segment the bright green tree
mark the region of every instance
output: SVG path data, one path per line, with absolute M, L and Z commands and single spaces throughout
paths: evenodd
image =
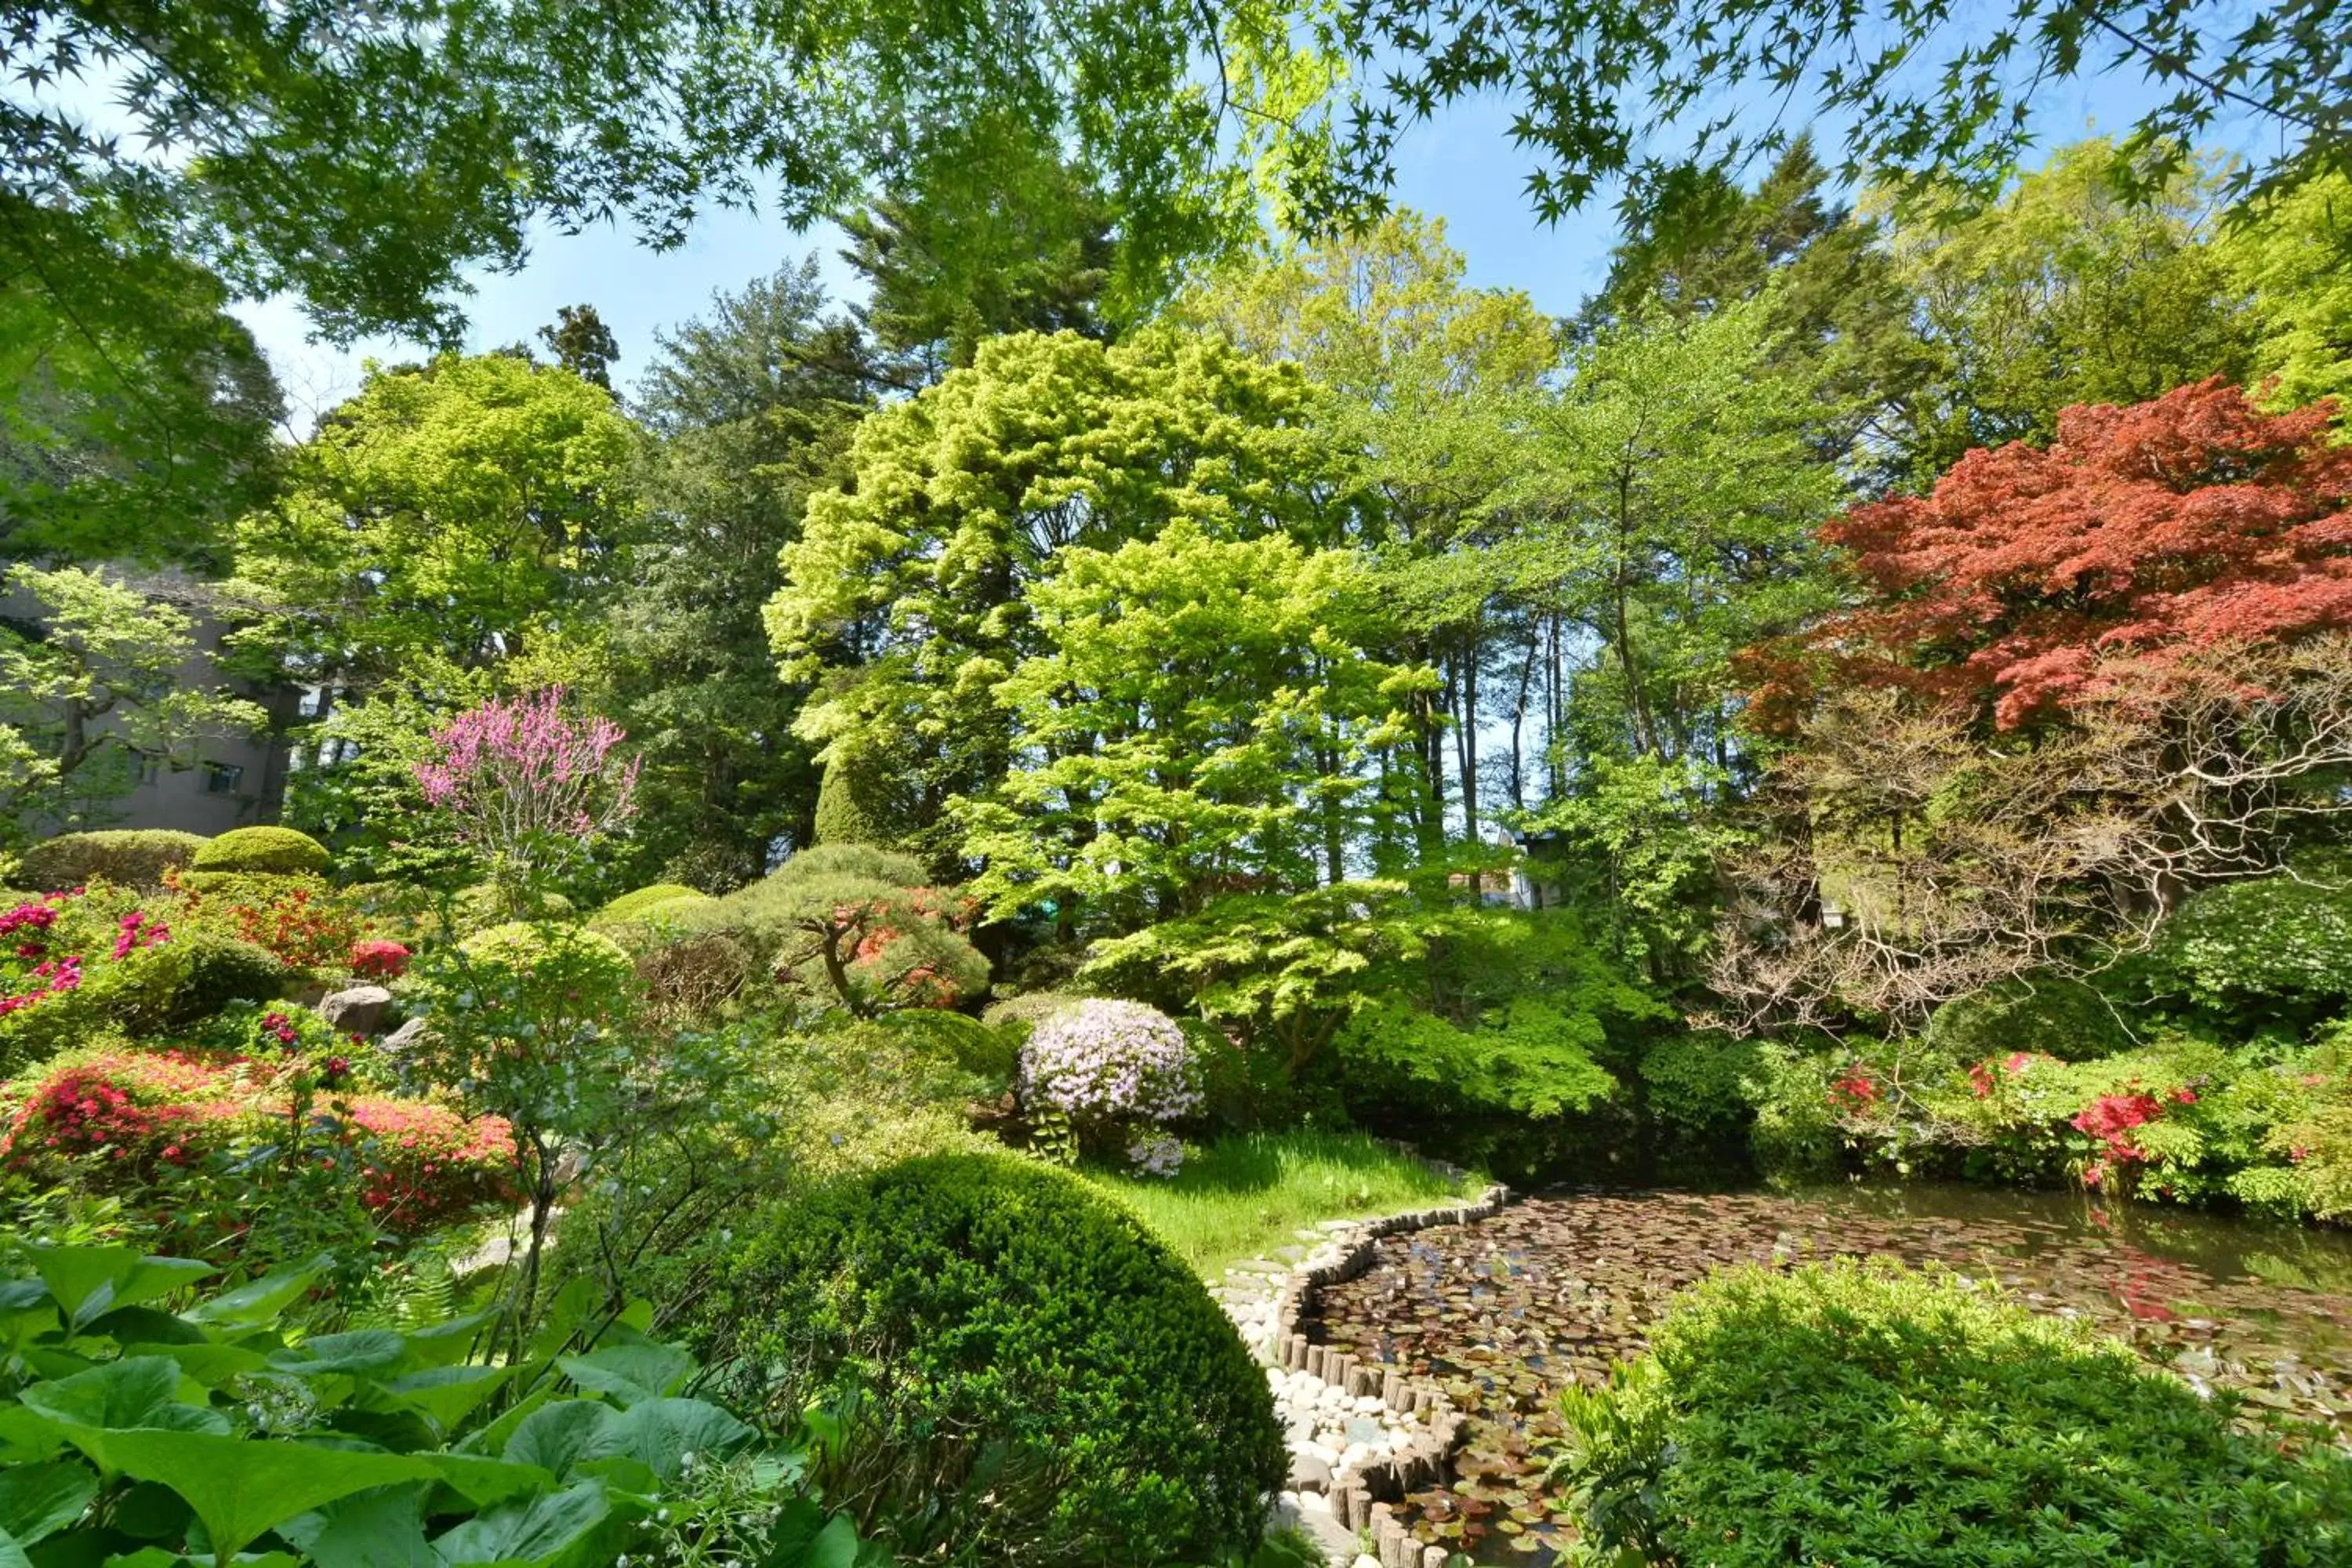
M 1044 904 L 1090 933 L 1128 931 L 1156 920 L 1192 915 L 1221 891 L 1290 891 L 1343 879 L 1382 806 L 1368 767 L 1404 730 L 1407 702 L 1425 678 L 1367 654 L 1371 580 L 1352 551 L 1308 551 L 1284 536 L 1223 540 L 1180 518 L 1154 538 L 1109 550 L 1070 548 L 1027 595 L 1041 648 L 995 686 L 993 697 L 1011 715 L 1013 770 L 984 799 L 959 803 L 965 858 L 986 868 L 971 889 L 1005 917 Z
M 1522 467 L 1524 400 L 1559 361 L 1556 328 L 1521 291 L 1469 287 L 1464 258 L 1446 242 L 1443 223 L 1400 211 L 1360 234 L 1284 246 L 1223 273 L 1183 300 L 1181 312 L 1269 360 L 1296 362 L 1329 392 L 1318 421 L 1366 503 L 1360 538 L 1378 552 L 1397 657 L 1437 668 L 1441 680 L 1413 703 L 1413 726 L 1391 771 L 1409 801 L 1423 849 L 1432 849 L 1444 833 L 1450 744 L 1453 806 L 1473 836 L 1481 818 L 1479 744 L 1488 710 L 1482 682 L 1500 626 L 1507 567 L 1489 548 L 1510 531 L 1495 512 L 1497 498 Z
M 2159 184 L 2152 205 L 2120 197 L 2111 181 L 2114 145 L 2095 140 L 2063 150 L 2042 167 L 2020 178 L 1996 207 L 1968 216 L 1957 198 L 1913 206 L 1888 236 L 1896 275 L 1916 300 L 1916 327 L 1931 357 L 1927 379 L 1890 416 L 1890 431 L 1914 482 L 1931 480 L 1972 447 L 2053 437 L 2059 410 L 2077 403 L 2136 404 L 2215 374 L 2242 378 L 2250 363 L 2254 325 L 2211 237 L 2219 227 L 2219 178 L 2197 167 Z
M 133 787 L 149 763 L 189 766 L 204 737 L 250 732 L 267 722 L 260 706 L 221 690 L 189 686 L 184 668 L 195 652 L 195 625 L 187 614 L 166 601 L 91 571 L 19 566 L 0 582 L 0 589 L 21 599 L 29 617 L 0 625 L 0 842 L 26 827 L 34 816 L 57 823 L 102 818 L 105 803 Z
M 842 255 L 869 284 L 869 298 L 857 315 L 882 353 L 892 384 L 911 392 L 971 363 L 981 340 L 1006 332 L 1075 331 L 1094 338 L 1112 335 L 1102 306 L 1107 293 L 1129 314 L 1157 290 L 1156 279 L 1124 271 L 1129 257 L 1113 234 L 1113 205 L 1055 142 L 1018 121 L 998 117 L 976 129 L 973 146 L 956 149 L 960 168 L 912 166 L 898 174 L 866 207 L 840 220 L 853 243 Z
M 2352 397 L 2352 178 L 2341 175 L 2305 185 L 2261 212 L 2252 223 L 2225 237 L 2221 249 L 2234 280 L 2252 296 L 2258 333 L 2252 358 L 2252 380 L 2276 379 L 2271 394 L 2280 406 L 2296 408 L 2324 396 Z
M 227 521 L 265 497 L 273 474 L 274 427 L 284 413 L 278 387 L 248 331 L 225 310 L 226 291 L 214 275 L 174 256 L 127 254 L 49 211 L 17 214 L 22 229 L 38 237 L 0 289 L 0 555 L 159 561 L 215 566 Z
M 843 742 L 890 760 L 906 784 L 923 853 L 946 857 L 953 834 L 932 832 L 950 796 L 983 794 L 1013 762 L 1007 718 L 992 691 L 1026 657 L 1042 649 L 1026 595 L 1065 551 L 1079 545 L 1109 550 L 1184 518 L 1218 539 L 1286 532 L 1311 544 L 1343 532 L 1347 500 L 1338 491 L 1327 449 L 1310 423 L 1315 393 L 1297 368 L 1266 366 L 1218 342 L 1155 331 L 1113 346 L 1067 333 L 1013 335 L 982 343 L 973 366 L 865 420 L 850 446 L 848 483 L 811 498 L 801 538 L 783 550 L 784 584 L 767 607 L 767 624 L 784 679 L 816 682 L 816 694 L 797 722 L 800 734 L 826 747 Z
M 1933 356 L 1915 328 L 1915 299 L 1882 240 L 1881 224 L 1857 216 L 1837 196 L 1810 137 L 1799 137 L 1775 162 L 1751 192 L 1720 171 L 1705 174 L 1691 200 L 1691 222 L 1649 207 L 1631 214 L 1628 236 L 1613 252 L 1608 281 L 1578 315 L 1581 337 L 1656 309 L 1675 317 L 1693 316 L 1766 297 L 1775 361 L 1815 390 L 1824 455 L 1856 460 L 1858 481 L 1881 480 L 1890 416 L 1932 371 Z
M 1516 501 L 1537 518 L 1524 537 L 1516 592 L 1568 620 L 1595 652 L 1590 664 L 1566 677 L 1567 695 L 1552 742 L 1582 755 L 1645 756 L 1726 770 L 1737 761 L 1735 655 L 1776 628 L 1793 628 L 1836 602 L 1837 585 L 1815 531 L 1841 498 L 1839 477 L 1809 442 L 1809 386 L 1776 363 L 1769 296 L 1680 321 L 1655 311 L 1604 331 L 1573 355 L 1567 386 L 1535 413 L 1541 433 Z
M 641 525 L 633 477 L 641 438 L 607 394 L 571 373 L 504 353 L 373 372 L 360 394 L 329 415 L 313 438 L 289 457 L 287 489 L 274 503 L 242 519 L 236 528 L 236 587 L 260 613 L 240 643 L 285 659 L 304 676 L 363 689 L 387 679 L 429 679 L 434 667 L 484 670 L 593 637 L 608 591 L 627 580 L 627 552 Z

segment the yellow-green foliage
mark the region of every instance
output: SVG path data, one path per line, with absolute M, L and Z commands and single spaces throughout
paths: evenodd
M 208 842 L 201 835 L 171 830 L 102 830 L 63 835 L 33 846 L 24 852 L 15 879 L 42 891 L 60 890 L 97 880 L 131 888 L 151 889 L 160 886 L 165 870 L 187 867 Z
M 2300 1459 L 2231 1430 L 2229 1406 L 2144 1363 L 2131 1349 L 1951 1275 L 1843 1259 L 1782 1272 L 1752 1265 L 1718 1273 L 1684 1295 L 1650 1334 L 1650 1355 L 1618 1371 L 1606 1391 L 1570 1390 L 1563 1400 L 1567 1451 L 1553 1478 L 1559 1497 L 1580 1515 L 1589 1561 L 1704 1563 L 1712 1568 L 1870 1562 L 1919 1568 L 1979 1568 L 1991 1563 L 2082 1568 L 2191 1563 L 2222 1568 L 2352 1561 L 2352 1461 L 2322 1440 Z
M 662 883 L 635 889 L 613 900 L 599 911 L 597 918 L 602 922 L 616 922 L 648 919 L 662 913 L 673 913 L 686 906 L 709 900 L 709 896 L 698 889 L 682 884 Z
M 319 874 L 326 869 L 330 857 L 325 847 L 308 835 L 289 827 L 264 826 L 235 829 L 205 843 L 195 854 L 190 865 L 198 871 L 280 874 Z

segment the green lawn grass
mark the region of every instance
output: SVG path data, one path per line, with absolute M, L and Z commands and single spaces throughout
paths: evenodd
M 1191 1153 L 1173 1180 L 1135 1177 L 1100 1167 L 1085 1170 L 1087 1178 L 1126 1204 L 1205 1277 L 1214 1279 L 1232 1264 L 1297 1242 L 1296 1230 L 1328 1219 L 1381 1215 L 1474 1196 L 1486 1184 L 1475 1175 L 1458 1186 L 1416 1161 L 1362 1134 L 1308 1131 L 1231 1136 Z

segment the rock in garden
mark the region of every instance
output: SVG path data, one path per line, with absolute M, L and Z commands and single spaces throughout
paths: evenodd
M 371 1036 L 378 1030 L 394 1000 L 391 992 L 379 985 L 359 985 L 331 994 L 319 1002 L 318 1012 L 331 1026 L 340 1031 Z

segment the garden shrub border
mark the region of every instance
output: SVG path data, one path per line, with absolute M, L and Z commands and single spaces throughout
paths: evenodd
M 1493 1183 L 1473 1201 L 1326 1225 L 1324 1240 L 1266 1285 L 1265 1259 L 1229 1268 L 1219 1291 L 1250 1350 L 1274 1373 L 1304 1373 L 1350 1397 L 1378 1397 L 1388 1411 L 1422 1422 L 1422 1430 L 1399 1449 L 1360 1468 L 1336 1470 L 1327 1492 L 1330 1518 L 1346 1535 L 1345 1542 L 1325 1540 L 1333 1563 L 1342 1567 L 1357 1560 L 1356 1534 L 1367 1533 L 1381 1568 L 1445 1568 L 1447 1551 L 1416 1542 L 1392 1507 L 1411 1491 L 1441 1479 L 1464 1437 L 1466 1419 L 1434 1379 L 1414 1376 L 1312 1342 L 1305 1328 L 1320 1290 L 1360 1278 L 1378 1258 L 1377 1244 L 1386 1237 L 1493 1218 L 1516 1199 L 1507 1184 Z M 1399 1149 L 1457 1184 L 1470 1173 L 1399 1144 Z M 1241 1288 L 1255 1299 L 1245 1307 L 1232 1300 Z M 1310 1482 L 1287 1490 L 1321 1491 Z

